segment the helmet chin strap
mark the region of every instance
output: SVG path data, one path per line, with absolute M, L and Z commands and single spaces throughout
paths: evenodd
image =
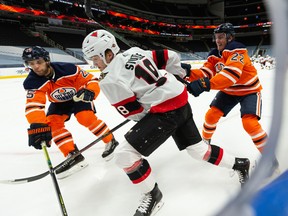
M 99 77 L 99 81 L 103 79 L 104 79 L 108 72 L 104 73 L 102 70 Z M 107 67 L 111 61 L 108 63 L 107 64 L 106 58 L 104 59 L 103 57 L 103 61 L 106 66 Z M 112 60 L 112 59 L 111 58 L 111 60 Z
M 99 81 L 100 81 L 105 78 L 105 76 L 108 74 L 106 73 L 108 72 L 104 73 L 101 71 L 99 78 L 98 77 Z
M 55 73 L 54 70 L 50 64 L 50 62 L 47 62 L 47 66 L 49 71 L 49 74 L 45 77 L 48 79 L 53 79 L 55 77 Z
M 108 64 L 113 60 L 114 56 L 113 52 L 111 50 L 107 50 L 106 52 L 105 50 L 104 57 L 102 57 L 104 63 L 108 66 Z M 109 58 L 111 55 L 111 59 L 109 59 L 109 63 L 106 61 L 106 58 Z
M 102 58 L 103 61 L 106 66 L 107 67 L 111 62 L 114 58 L 114 55 L 111 51 L 112 55 L 109 55 L 109 53 L 105 53 L 105 58 Z M 103 79 L 104 79 L 108 72 L 105 73 L 101 71 L 99 78 L 99 81 Z M 106 58 L 109 58 L 109 64 L 106 60 Z M 112 56 L 111 57 L 111 58 L 108 57 Z
M 105 66 L 106 65 L 109 66 L 107 65 L 111 62 L 111 60 L 108 64 L 105 57 L 103 59 L 102 57 L 104 64 L 105 62 Z

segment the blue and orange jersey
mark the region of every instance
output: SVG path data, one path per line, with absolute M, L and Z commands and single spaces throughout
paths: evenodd
M 233 42 L 228 43 L 222 52 L 221 52 L 216 49 L 211 50 L 208 56 L 207 60 L 200 69 L 192 69 L 190 77 L 188 79 L 189 81 L 193 81 L 200 78 L 205 76 L 210 79 L 211 89 L 220 90 L 230 95 L 234 95 L 241 96 L 261 91 L 262 87 L 260 82 L 256 68 L 253 65 L 248 54 L 248 50 L 246 48 L 243 44 L 236 41 L 231 41 Z
M 70 63 L 50 63 L 54 71 L 54 76 L 50 79 L 43 77 L 39 76 L 31 69 L 29 73 L 23 84 L 24 88 L 27 92 L 26 97 L 26 103 L 25 114 L 27 119 L 29 123 L 47 123 L 45 111 L 45 106 L 48 98 L 49 101 L 55 103 L 59 103 L 68 101 L 73 100 L 73 97 L 79 89 L 84 88 L 91 90 L 95 93 L 95 99 L 100 92 L 98 81 L 93 75 L 81 69 L 80 67 Z

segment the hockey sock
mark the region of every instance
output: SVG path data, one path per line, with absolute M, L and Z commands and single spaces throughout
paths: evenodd
M 67 120 L 68 116 L 66 115 L 49 115 L 47 118 L 47 119 L 50 123 L 50 125 L 52 130 L 52 134 L 53 140 L 54 142 L 63 154 L 66 157 L 70 152 L 74 150 L 74 142 L 72 136 L 72 135 L 65 127 L 64 122 Z
M 224 155 L 224 150 L 218 146 L 214 145 L 208 145 L 203 142 L 205 141 L 201 141 L 198 143 L 190 146 L 186 148 L 186 149 L 189 154 L 189 155 L 198 160 L 203 160 L 215 165 L 232 169 L 233 166 L 235 161 L 235 157 L 225 152 L 225 154 Z
M 53 140 L 65 157 L 72 151 L 75 149 L 74 146 L 74 142 L 72 138 L 72 136 L 70 132 L 64 128 L 52 132 L 53 138 Z
M 151 191 L 154 187 L 156 182 L 155 182 L 154 178 L 151 173 L 151 168 L 147 160 L 146 159 L 142 159 L 140 160 L 135 162 L 131 167 L 127 168 L 124 169 L 124 170 L 133 184 L 138 186 L 142 192 L 142 193 L 146 193 Z
M 207 112 L 205 116 L 205 121 L 203 125 L 202 136 L 204 139 L 209 140 L 210 140 L 214 133 L 216 129 L 219 119 L 223 116 L 223 112 L 217 108 L 215 107 L 211 107 Z
M 82 111 L 77 113 L 75 116 L 80 124 L 88 128 L 94 135 L 98 137 L 110 131 L 106 124 L 102 120 L 98 119 L 96 115 L 90 109 L 89 111 L 85 110 L 87 111 Z M 109 135 L 103 138 L 103 142 L 107 143 L 111 141 L 114 135 L 110 134 Z
M 245 130 L 250 136 L 253 142 L 259 151 L 262 152 L 265 145 L 267 141 L 268 137 L 266 132 L 264 131 L 259 123 L 258 118 L 256 115 L 248 114 L 250 115 L 244 115 L 242 118 L 242 123 Z

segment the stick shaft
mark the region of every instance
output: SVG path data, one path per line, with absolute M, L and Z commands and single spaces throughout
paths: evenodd
M 53 166 L 48 153 L 47 148 L 45 141 L 44 141 L 40 144 L 42 145 L 42 149 L 44 153 L 47 163 L 49 170 L 50 175 L 52 179 L 57 196 L 62 213 L 63 216 L 68 216 L 62 195 L 60 190 L 59 185 L 57 181 L 56 176 L 54 172 Z

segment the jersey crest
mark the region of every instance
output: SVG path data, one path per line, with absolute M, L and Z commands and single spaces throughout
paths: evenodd
M 62 88 L 58 88 L 53 91 L 50 95 L 55 101 L 62 102 L 71 100 L 76 93 L 76 89 L 72 87 L 60 87 Z
M 214 67 L 215 67 L 215 69 L 216 73 L 220 72 L 225 66 L 222 62 L 217 62 L 219 63 L 216 63 Z

